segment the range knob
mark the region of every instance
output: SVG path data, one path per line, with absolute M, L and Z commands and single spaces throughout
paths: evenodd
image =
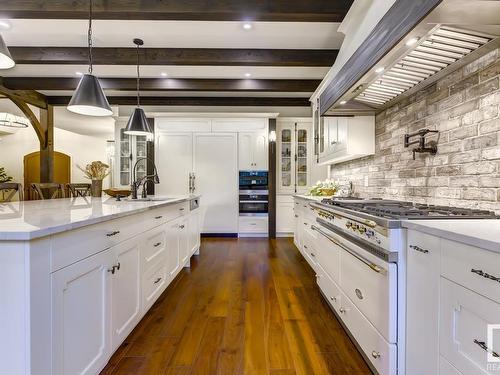
M 364 234 L 366 232 L 366 228 L 362 226 L 360 226 L 359 225 L 358 230 L 360 234 Z
M 351 228 L 352 227 L 352 223 L 348 221 L 348 223 L 347 221 L 345 225 L 347 228 Z

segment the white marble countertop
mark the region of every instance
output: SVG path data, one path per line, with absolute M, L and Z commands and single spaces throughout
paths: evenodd
M 403 222 L 403 227 L 450 240 L 459 242 L 476 247 L 496 252 L 500 252 L 500 220 L 490 219 L 478 219 L 470 220 L 466 219 L 452 220 L 439 220 L 411 220 Z
M 294 197 L 302 199 L 310 200 L 315 201 L 320 201 L 323 199 L 328 198 L 330 197 L 324 196 L 313 196 L 309 195 L 295 194 Z
M 18 202 L 0 203 L 0 241 L 17 240 L 30 240 L 94 224 L 146 211 L 152 209 L 166 206 L 197 198 L 199 195 L 186 195 L 182 196 L 171 196 L 167 200 L 157 201 L 134 201 L 126 200 L 118 201 L 114 198 L 109 197 L 95 198 L 72 198 Z

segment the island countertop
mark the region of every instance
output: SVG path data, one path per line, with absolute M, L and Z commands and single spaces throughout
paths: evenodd
M 158 208 L 199 198 L 199 195 L 171 196 L 166 200 L 140 201 L 125 200 L 118 201 L 114 198 L 109 197 L 95 198 L 85 197 L 30 201 L 0 203 L 0 241 L 25 241 L 47 236 L 114 219 Z

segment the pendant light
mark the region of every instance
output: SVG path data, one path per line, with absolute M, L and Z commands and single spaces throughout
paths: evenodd
M 7 69 L 11 68 L 15 66 L 15 63 L 11 56 L 10 52 L 1 35 L 0 36 L 0 69 Z
M 89 18 L 88 37 L 88 43 L 89 65 L 88 73 L 83 75 L 67 107 L 69 111 L 79 114 L 93 116 L 109 116 L 113 114 L 106 97 L 101 87 L 97 77 L 93 75 L 92 46 L 92 4 L 93 0 L 90 0 Z
M 140 73 L 139 54 L 139 50 L 140 46 L 144 44 L 143 40 L 139 39 L 134 39 L 133 42 L 137 47 L 137 78 L 136 82 L 137 92 L 137 106 L 132 114 L 129 119 L 126 127 L 123 133 L 130 135 L 149 136 L 153 134 L 153 133 L 150 127 L 144 111 L 140 106 Z

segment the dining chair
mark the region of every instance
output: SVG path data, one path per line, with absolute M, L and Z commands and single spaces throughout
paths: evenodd
M 21 184 L 19 183 L 12 183 L 8 182 L 10 183 L 0 183 L 0 190 L 2 193 L 2 199 L 0 199 L 1 202 L 11 202 L 17 191 L 19 201 L 23 201 L 23 189 Z
M 91 184 L 85 183 L 69 183 L 65 185 L 68 187 L 69 194 L 73 197 L 85 197 L 90 195 L 91 189 Z
M 65 198 L 65 192 L 64 185 L 57 183 L 32 183 L 31 188 L 38 197 L 38 199 L 48 199 Z M 47 191 L 47 195 L 44 195 L 44 191 Z

